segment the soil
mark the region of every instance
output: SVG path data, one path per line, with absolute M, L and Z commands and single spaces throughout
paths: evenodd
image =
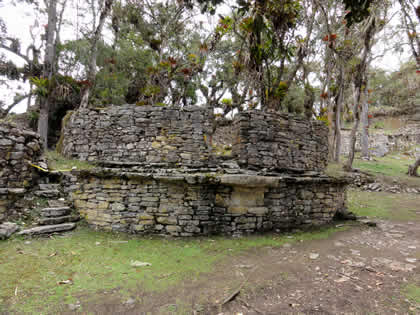
M 420 314 L 420 308 L 404 296 L 404 291 L 407 285 L 420 285 L 420 274 L 416 271 L 420 261 L 420 227 L 417 222 L 393 222 L 385 220 L 375 220 L 377 226 L 373 227 L 363 223 L 354 222 L 344 223 L 349 227 L 344 231 L 336 233 L 328 239 L 298 242 L 275 248 L 270 247 L 255 249 L 238 256 L 231 256 L 218 265 L 213 273 L 193 277 L 171 290 L 163 293 L 154 293 L 146 292 L 139 288 L 123 301 L 113 292 L 108 292 L 96 297 L 94 301 L 80 297 L 83 313 L 106 314 L 309 314 Z M 78 306 L 65 306 L 61 313 L 72 314 Z

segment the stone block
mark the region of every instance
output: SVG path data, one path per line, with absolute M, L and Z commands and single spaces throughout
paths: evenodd
M 180 226 L 174 225 L 167 225 L 166 227 L 166 231 L 171 234 L 176 234 L 182 231 L 182 228 Z
M 139 220 L 154 220 L 154 216 L 152 215 L 146 214 L 142 214 L 138 216 Z
M 124 204 L 120 203 L 112 203 L 111 205 L 111 209 L 114 211 L 122 211 L 126 210 L 126 206 Z
M 157 222 L 161 224 L 168 225 L 173 225 L 177 224 L 177 219 L 176 217 L 172 217 L 158 216 L 156 219 Z
M 234 214 L 246 214 L 248 212 L 248 208 L 246 207 L 244 207 L 232 206 L 228 208 L 228 212 Z
M 260 216 L 266 215 L 268 213 L 269 209 L 265 207 L 253 207 L 248 209 L 248 213 L 254 214 Z
M 144 231 L 145 229 L 144 225 L 140 224 L 132 226 L 133 230 L 136 231 Z
M 141 220 L 140 219 L 139 224 L 144 225 L 151 225 L 155 224 L 155 221 L 153 220 Z

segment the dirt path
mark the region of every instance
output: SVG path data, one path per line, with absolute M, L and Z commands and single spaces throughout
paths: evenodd
M 250 276 L 249 283 L 253 288 L 233 301 L 223 310 L 223 314 L 279 314 L 292 313 L 315 314 L 391 314 L 419 313 L 418 309 L 403 297 L 402 292 L 408 285 L 419 284 L 419 277 L 416 271 L 420 246 L 420 226 L 410 223 L 395 223 L 380 221 L 377 228 L 356 227 L 327 240 L 303 243 L 287 248 L 268 250 L 262 259 L 250 259 L 249 263 L 258 265 L 257 271 Z
M 174 289 L 164 293 L 153 293 L 142 291 L 140 287 L 136 292 L 132 292 L 133 298 L 128 298 L 124 303 L 119 299 L 113 299 L 113 292 L 109 292 L 91 302 L 83 303 L 83 313 L 87 312 L 97 314 L 411 314 L 419 314 L 420 310 L 413 302 L 408 300 L 403 293 L 408 287 L 420 285 L 420 276 L 417 271 L 420 261 L 420 225 L 416 222 L 394 222 L 381 220 L 376 227 L 354 223 L 345 231 L 337 233 L 325 240 L 297 242 L 276 248 L 268 247 L 253 250 L 239 256 L 233 255 L 218 265 L 215 272 L 191 278 Z M 74 313 L 67 310 L 62 313 Z

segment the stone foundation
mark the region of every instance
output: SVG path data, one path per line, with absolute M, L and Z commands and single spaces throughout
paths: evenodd
M 322 225 L 331 221 L 337 212 L 345 210 L 346 189 L 347 181 L 321 176 L 262 176 L 245 174 L 219 175 L 215 173 L 186 175 L 182 174 L 161 175 L 146 173 L 124 172 L 120 170 L 103 170 L 99 172 L 82 172 L 78 174 L 80 185 L 79 189 L 73 193 L 74 204 L 79 213 L 93 226 L 108 230 L 145 234 L 166 234 L 174 236 L 188 236 L 218 234 L 236 234 L 260 232 L 275 229 L 303 228 Z

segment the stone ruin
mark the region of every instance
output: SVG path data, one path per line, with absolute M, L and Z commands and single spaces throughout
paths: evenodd
M 275 112 L 249 111 L 238 113 L 229 126 L 214 131 L 212 111 L 197 107 L 178 109 L 154 106 L 128 105 L 98 109 L 84 109 L 74 112 L 63 127 L 61 147 L 63 154 L 70 158 L 94 162 L 95 169 L 38 174 L 34 166 L 41 160 L 40 138 L 36 133 L 19 129 L 12 124 L 0 122 L 0 222 L 19 219 L 22 211 L 29 211 L 22 201 L 45 197 L 52 208 L 40 209 L 39 225 L 70 218 L 69 205 L 65 199 L 62 205 L 57 204 L 59 198 L 67 199 L 75 209 L 72 215 L 84 217 L 90 226 L 107 230 L 144 234 L 156 234 L 178 236 L 190 236 L 216 234 L 238 234 L 311 227 L 329 223 L 338 214 L 346 211 L 346 179 L 327 176 L 324 172 L 327 164 L 327 127 L 321 122 Z M 34 229 L 49 231 L 64 228 L 54 225 Z M 64 217 L 49 216 L 52 210 L 66 212 Z
M 18 218 L 22 209 L 19 205 L 28 189 L 32 187 L 34 183 L 34 168 L 29 164 L 37 162 L 42 152 L 40 145 L 40 136 L 32 131 L 19 129 L 11 123 L 4 122 L 0 122 L 0 223 L 8 219 Z
M 346 210 L 346 180 L 324 175 L 328 153 L 327 138 L 328 130 L 324 123 L 275 112 L 249 111 L 237 113 L 230 129 L 224 129 L 224 138 L 231 139 L 231 145 L 217 143 L 213 132 L 212 113 L 208 110 L 197 107 L 189 107 L 182 110 L 164 107 L 128 105 L 98 109 L 83 109 L 73 113 L 63 130 L 62 153 L 71 158 L 95 162 L 99 167 L 92 170 L 79 170 L 71 173 L 78 178 L 71 187 L 74 206 L 91 226 L 107 230 L 146 234 L 158 234 L 178 236 L 188 236 L 216 234 L 237 234 L 318 226 L 328 223 L 339 213 Z

